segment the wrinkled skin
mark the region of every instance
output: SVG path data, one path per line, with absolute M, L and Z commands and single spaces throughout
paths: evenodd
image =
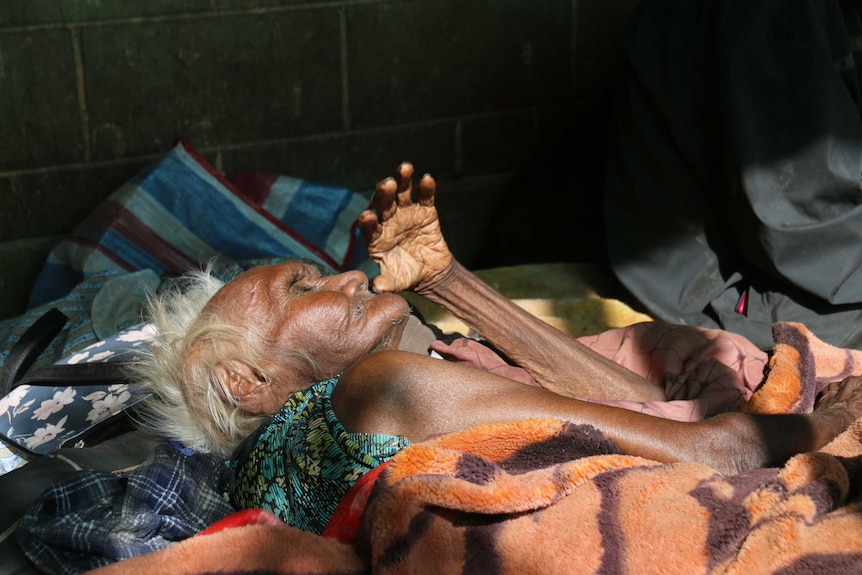
M 416 204 L 412 200 L 412 166 L 403 163 L 395 177 L 380 182 L 373 209 L 360 215 L 360 225 L 372 255 L 382 268 L 373 294 L 367 288 L 367 277 L 357 272 L 322 277 L 296 265 L 255 269 L 230 282 L 208 305 L 208 311 L 237 326 L 253 326 L 273 352 L 255 366 L 242 361 L 240 354 L 227 357 L 221 366 L 230 391 L 246 410 L 258 413 L 274 413 L 292 392 L 344 371 L 332 397 L 332 408 L 348 432 L 397 434 L 413 441 L 483 423 L 513 421 L 536 417 L 553 417 L 579 424 L 590 424 L 616 442 L 624 452 L 663 462 L 696 461 L 728 473 L 779 463 L 798 452 L 820 448 L 862 414 L 862 378 L 851 378 L 828 387 L 812 414 L 763 416 L 729 413 L 688 424 L 574 398 L 664 399 L 662 386 L 610 360 L 528 314 L 475 277 L 452 257 L 441 232 L 434 203 L 435 185 L 431 176 L 422 177 Z M 390 292 L 411 288 L 450 310 L 502 350 L 516 364 L 528 371 L 541 387 L 526 385 L 497 374 L 397 349 L 408 309 L 404 299 Z M 289 350 L 300 349 L 315 356 L 315 364 L 291 362 Z
M 436 183 L 429 174 L 421 178 L 418 191 L 418 203 L 413 203 L 413 166 L 405 163 L 400 166 L 396 175 L 379 182 L 373 201 L 374 209 L 360 214 L 359 223 L 367 241 L 369 254 L 380 265 L 381 273 L 374 281 L 374 290 L 381 292 L 392 292 L 414 290 L 420 293 L 431 289 L 436 280 L 453 264 L 453 258 L 443 237 L 434 203 Z
M 375 294 L 368 289 L 368 278 L 360 270 L 334 275 L 323 275 L 313 266 L 295 262 L 276 265 L 260 266 L 245 272 L 224 286 L 208 303 L 204 312 L 217 314 L 220 319 L 239 326 L 248 325 L 260 336 L 259 351 L 263 351 L 261 365 L 253 366 L 237 359 L 225 360 L 217 369 L 232 395 L 246 411 L 257 413 L 275 413 L 289 395 L 342 372 L 362 358 L 374 352 L 398 347 L 409 313 L 409 307 L 404 299 L 394 294 Z M 298 361 L 288 352 L 299 348 L 302 354 L 313 359 L 313 363 Z
M 647 383 L 643 378 L 603 357 L 516 306 L 465 269 L 453 257 L 442 235 L 434 202 L 436 187 L 434 179 L 428 175 L 421 177 L 417 202 L 413 202 L 412 165 L 400 164 L 395 178 L 387 178 L 378 184 L 373 204 L 375 208 L 360 215 L 359 222 L 371 255 L 379 264 L 381 272 L 374 282 L 374 290 L 386 292 L 411 289 L 442 306 L 464 321 L 528 372 L 542 387 L 568 396 L 601 399 L 621 399 L 635 401 L 660 401 L 666 399 L 661 388 Z
M 832 384 L 822 395 L 813 414 L 761 416 L 738 413 L 723 414 L 701 422 L 682 423 L 571 398 L 582 397 L 643 401 L 665 399 L 661 387 L 609 360 L 522 310 L 471 274 L 453 258 L 444 239 L 434 203 L 436 184 L 428 174 L 420 180 L 417 203 L 413 201 L 412 165 L 401 164 L 395 176 L 379 183 L 372 208 L 361 215 L 358 222 L 373 257 L 382 271 L 374 283 L 375 291 L 390 292 L 411 289 L 444 307 L 478 331 L 519 366 L 527 370 L 542 387 L 526 386 L 489 373 L 415 356 L 386 352 L 368 356 L 347 372 L 332 402 L 344 425 L 357 431 L 399 433 L 413 440 L 479 423 L 548 416 L 592 425 L 616 441 L 625 452 L 661 461 L 697 461 L 729 473 L 780 463 L 797 452 L 820 448 L 862 414 L 862 379 L 854 377 Z M 691 327 L 697 343 L 711 337 L 723 340 L 723 334 L 705 334 Z M 733 335 L 720 345 L 734 345 Z

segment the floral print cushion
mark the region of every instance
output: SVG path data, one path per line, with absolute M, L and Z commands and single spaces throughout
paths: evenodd
M 92 385 L 83 384 L 54 386 L 22 384 L 0 400 L 0 439 L 27 452 L 41 455 L 72 444 L 73 440 L 112 416 L 146 398 L 150 394 L 139 385 L 123 383 L 108 385 L 101 383 Z M 155 330 L 148 324 L 141 324 L 93 344 L 59 361 L 57 365 L 103 362 L 133 361 L 139 358 L 141 352 L 152 340 Z

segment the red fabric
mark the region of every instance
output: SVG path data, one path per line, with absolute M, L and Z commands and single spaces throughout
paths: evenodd
M 225 518 L 218 521 L 196 535 L 199 536 L 213 534 L 231 528 L 260 524 L 265 525 L 283 525 L 282 521 L 272 513 L 261 509 L 246 509 L 232 514 Z
M 373 469 L 357 481 L 344 497 L 321 535 L 344 544 L 354 544 L 367 503 L 380 474 L 388 466 L 388 461 Z M 245 509 L 232 514 L 198 533 L 197 536 L 208 535 L 229 529 L 251 525 L 283 525 L 282 521 L 276 516 L 268 511 L 260 509 Z
M 373 469 L 358 480 L 345 496 L 321 534 L 323 536 L 345 544 L 354 544 L 367 503 L 379 476 L 383 469 L 390 463 L 386 462 Z
M 255 173 L 243 173 L 225 174 L 225 179 L 231 183 L 248 201 L 257 206 L 262 206 L 268 197 L 273 184 L 279 175 L 275 173 Z

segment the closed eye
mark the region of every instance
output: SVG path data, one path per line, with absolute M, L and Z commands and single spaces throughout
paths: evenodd
M 316 288 L 321 278 L 319 270 L 311 266 L 305 265 L 299 269 L 291 279 L 289 285 L 289 290 L 292 295 L 300 296 Z
M 313 289 L 313 286 L 309 283 L 305 281 L 300 282 L 296 282 L 290 286 L 290 291 L 292 295 L 299 296 L 303 295 Z

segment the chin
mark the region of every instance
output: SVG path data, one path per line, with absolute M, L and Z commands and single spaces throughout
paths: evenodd
M 370 355 L 374 353 L 384 351 L 397 350 L 401 339 L 400 334 L 395 338 L 391 334 L 387 334 L 371 349 L 365 355 Z
M 398 349 L 408 320 L 410 316 L 409 311 L 392 320 L 391 327 L 380 341 L 376 347 L 376 351 L 391 350 Z
M 392 306 L 391 314 L 394 319 L 392 321 L 393 325 L 406 322 L 406 321 L 410 314 L 410 306 L 407 301 L 399 295 L 390 293 L 376 295 L 377 304 L 381 305 Z

